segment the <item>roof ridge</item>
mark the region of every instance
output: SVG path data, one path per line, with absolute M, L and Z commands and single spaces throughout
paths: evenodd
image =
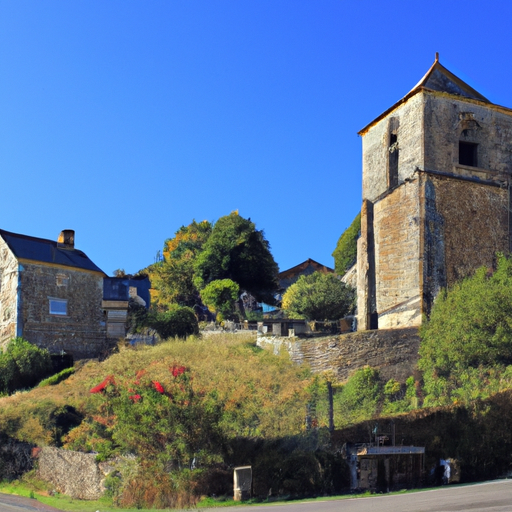
M 38 237 L 12 232 L 2 229 L 0 229 L 0 235 L 5 234 L 9 236 L 13 236 L 30 240 L 34 240 L 42 242 L 44 242 L 57 245 L 57 241 L 52 240 L 50 239 Z

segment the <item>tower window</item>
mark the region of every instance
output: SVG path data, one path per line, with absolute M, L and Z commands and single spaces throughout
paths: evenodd
M 469 166 L 477 167 L 477 144 L 463 141 L 459 141 L 459 164 Z
M 390 135 L 388 152 L 389 150 L 388 173 L 388 180 L 389 188 L 392 188 L 398 185 L 398 171 L 399 151 L 397 133 L 391 133 Z

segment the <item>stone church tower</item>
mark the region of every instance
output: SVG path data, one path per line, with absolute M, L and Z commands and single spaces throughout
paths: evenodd
M 363 200 L 361 222 L 361 236 L 358 242 L 358 330 L 417 326 L 421 324 L 423 314 L 428 313 L 439 290 L 469 275 L 480 266 L 493 267 L 497 252 L 509 253 L 511 241 L 510 191 L 512 168 L 512 110 L 492 103 L 441 65 L 437 54 L 435 62 L 418 84 L 404 97 L 360 131 L 363 141 Z

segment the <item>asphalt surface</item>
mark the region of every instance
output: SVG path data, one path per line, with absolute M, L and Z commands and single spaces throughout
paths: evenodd
M 44 504 L 36 500 L 19 496 L 7 494 L 0 494 L 0 512 L 62 512 L 57 509 Z
M 322 502 L 293 503 L 273 507 L 263 506 L 226 508 L 226 512 L 277 512 L 281 510 L 287 512 L 419 512 L 512 512 L 512 480 L 502 480 L 478 484 L 454 487 L 449 486 L 433 490 L 397 495 L 385 495 L 368 498 L 356 498 Z M 220 509 L 207 509 L 212 512 L 218 512 Z
M 281 504 L 273 506 L 228 507 L 225 512 L 268 512 L 281 510 L 287 512 L 438 512 L 512 512 L 512 480 L 501 480 L 478 484 L 454 487 L 449 486 L 438 489 L 398 495 L 385 495 L 367 498 L 360 498 L 326 501 Z M 59 512 L 58 509 L 44 505 L 35 500 L 11 495 L 0 494 L 0 512 Z M 216 509 L 202 509 L 203 512 L 209 511 L 220 512 Z

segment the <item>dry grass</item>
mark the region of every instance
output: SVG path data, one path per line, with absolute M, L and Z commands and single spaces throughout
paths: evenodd
M 307 369 L 292 364 L 286 354 L 278 357 L 256 347 L 254 337 L 250 336 L 245 337 L 226 334 L 207 339 L 192 337 L 185 341 L 177 340 L 168 341 L 155 346 L 143 346 L 122 349 L 103 362 L 89 361 L 66 380 L 56 385 L 39 388 L 26 392 L 19 392 L 9 397 L 0 398 L 0 431 L 16 438 L 42 445 L 55 443 L 54 433 L 48 419 L 52 412 L 65 405 L 72 406 L 85 415 L 94 413 L 97 401 L 88 391 L 108 375 L 112 375 L 127 379 L 134 377 L 137 371 L 144 369 L 155 379 L 165 383 L 171 378 L 168 367 L 178 364 L 188 366 L 194 378 L 194 389 L 208 391 L 216 390 L 225 410 L 223 427 L 227 435 L 243 435 L 273 437 L 298 433 L 302 427 L 305 408 L 309 395 L 306 389 L 311 377 Z

